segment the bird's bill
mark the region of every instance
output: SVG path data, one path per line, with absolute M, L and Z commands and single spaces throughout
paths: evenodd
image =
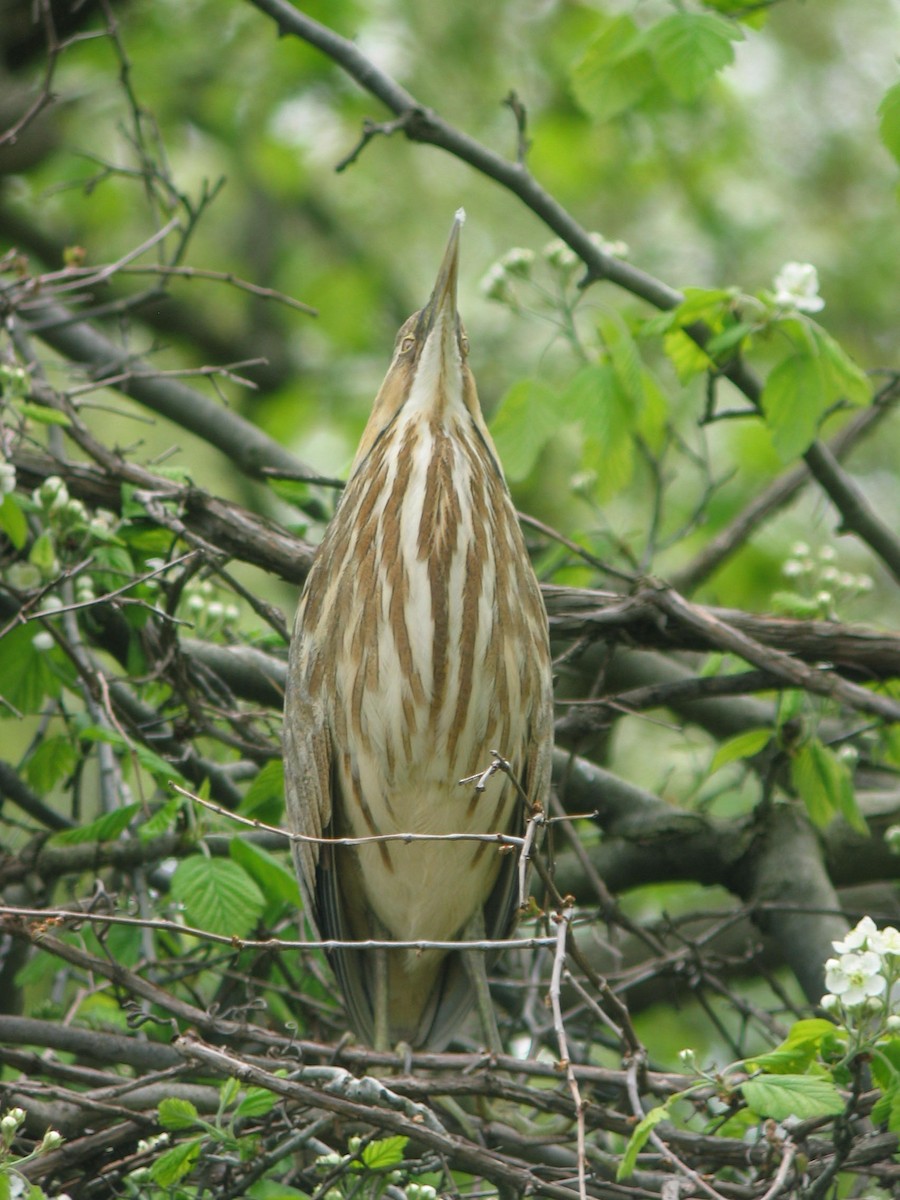
M 465 219 L 465 212 L 461 209 L 456 213 L 442 261 L 430 299 L 422 313 L 420 335 L 423 341 L 427 339 L 431 332 L 439 325 L 443 326 L 444 338 L 455 340 L 457 324 L 457 293 L 460 232 Z

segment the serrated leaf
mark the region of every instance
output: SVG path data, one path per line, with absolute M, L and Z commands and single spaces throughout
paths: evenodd
M 708 354 L 715 359 L 722 361 L 739 352 L 745 339 L 750 338 L 756 327 L 750 322 L 736 321 L 706 341 L 705 348 Z
M 166 802 L 146 821 L 139 825 L 137 832 L 141 839 L 149 840 L 169 831 L 182 807 L 184 802 L 179 796 Z
M 165 786 L 172 780 L 181 784 L 185 782 L 183 776 L 173 765 L 139 742 L 131 742 L 116 730 L 98 726 L 87 726 L 79 731 L 79 737 L 84 740 L 108 743 L 137 758 L 139 764 L 151 774 L 161 786 Z
M 857 804 L 849 771 L 830 748 L 823 745 L 819 738 L 813 737 L 808 740 L 793 757 L 791 763 L 792 781 L 814 824 L 823 828 L 839 813 L 852 827 L 863 833 L 869 832 Z
M 159 1103 L 158 1112 L 159 1123 L 167 1130 L 184 1130 L 196 1126 L 200 1118 L 198 1111 L 193 1103 L 185 1099 L 173 1097 L 168 1097 Z
M 709 289 L 688 286 L 683 289 L 683 300 L 673 311 L 675 322 L 682 327 L 701 321 L 712 323 L 720 314 L 724 306 L 732 303 L 734 296 L 731 291 L 724 289 Z
M 710 768 L 711 775 L 729 763 L 742 759 L 751 757 L 761 751 L 771 739 L 772 731 L 765 728 L 749 730 L 726 741 L 719 746 L 713 758 Z
M 258 819 L 273 824 L 282 818 L 284 807 L 284 774 L 283 759 L 276 758 L 263 765 L 249 785 L 239 809 L 241 815 Z
M 770 373 L 763 388 L 761 403 L 776 451 L 785 462 L 802 454 L 816 437 L 819 423 L 828 403 L 822 362 L 817 355 L 798 353 L 791 355 L 776 366 Z
M 679 382 L 685 383 L 695 376 L 714 368 L 715 364 L 706 352 L 699 346 L 681 329 L 674 329 L 663 336 L 663 349 L 675 369 Z
M 387 1169 L 395 1166 L 403 1161 L 403 1153 L 410 1138 L 401 1135 L 391 1137 L 371 1142 L 362 1149 L 360 1156 L 364 1164 L 371 1169 Z
M 67 830 L 55 834 L 48 840 L 55 845 L 81 844 L 92 841 L 101 842 L 114 840 L 125 830 L 140 809 L 140 804 L 134 803 L 108 813 L 89 823 L 76 829 Z
M 861 407 L 870 404 L 872 397 L 872 390 L 870 382 L 863 371 L 846 352 L 838 342 L 819 326 L 812 326 L 815 342 L 825 374 L 825 386 L 828 400 L 834 402 L 841 400 L 852 405 Z
M 504 396 L 491 423 L 491 432 L 507 479 L 517 481 L 526 478 L 533 468 L 540 452 L 558 429 L 562 409 L 555 392 L 546 385 L 534 379 L 523 379 L 513 385 Z
M 598 322 L 599 331 L 620 387 L 634 406 L 635 416 L 643 404 L 644 396 L 642 372 L 643 366 L 638 348 L 626 324 L 619 315 L 609 314 L 601 317 Z
M 195 1138 L 176 1145 L 159 1156 L 150 1167 L 150 1178 L 161 1187 L 171 1187 L 191 1171 L 198 1157 L 202 1143 L 202 1138 Z
M 677 13 L 663 19 L 648 31 L 647 41 L 659 74 L 676 98 L 688 102 L 697 98 L 720 70 L 734 61 L 733 41 L 743 40 L 743 34 L 734 23 L 708 14 Z
M 183 905 L 185 917 L 189 924 L 220 935 L 242 937 L 251 930 L 265 909 L 265 900 L 256 884 L 238 864 L 228 859 L 211 858 L 198 854 L 187 857 L 179 864 L 172 877 L 171 890 L 174 899 Z
M 236 1077 L 232 1076 L 223 1082 L 220 1088 L 219 1105 L 220 1112 L 227 1110 L 234 1102 L 239 1094 L 241 1086 L 240 1082 Z
M 653 63 L 645 48 L 644 34 L 629 17 L 623 15 L 607 20 L 597 37 L 590 43 L 572 70 L 570 76 L 572 91 L 577 103 L 596 121 L 605 121 L 632 107 L 644 96 L 653 80 Z
M 823 1039 L 832 1035 L 836 1027 L 831 1022 L 821 1018 L 811 1018 L 797 1021 L 783 1042 L 767 1053 L 746 1060 L 745 1067 L 748 1072 L 760 1071 L 770 1074 L 797 1074 L 808 1068 L 817 1055 Z
M 58 782 L 73 770 L 80 757 L 79 752 L 67 735 L 55 735 L 44 739 L 35 749 L 25 765 L 24 771 L 26 780 L 38 793 L 46 793 Z
M 279 1099 L 279 1096 L 265 1088 L 254 1087 L 248 1089 L 235 1110 L 235 1118 L 261 1117 L 269 1113 Z
M 892 86 L 885 94 L 878 108 L 878 114 L 880 119 L 879 134 L 882 142 L 897 162 L 900 163 L 900 83 Z
M 298 885 L 294 873 L 286 868 L 276 857 L 261 847 L 239 837 L 233 837 L 229 844 L 229 856 L 242 867 L 255 881 L 266 898 L 280 905 L 287 904 L 299 908 L 302 903 Z
M 14 493 L 7 493 L 3 497 L 0 507 L 0 530 L 5 533 L 16 550 L 21 550 L 26 543 L 28 534 L 27 522 L 18 499 Z
M 619 1182 L 630 1177 L 634 1170 L 638 1155 L 656 1126 L 668 1119 L 670 1115 L 667 1106 L 663 1105 L 652 1108 L 636 1126 L 630 1138 L 616 1172 L 616 1180 Z
M 46 696 L 58 696 L 61 689 L 60 682 L 53 670 L 51 656 L 59 653 L 55 647 L 47 651 L 36 648 L 33 641 L 38 630 L 34 624 L 17 626 L 0 638 L 0 694 L 8 703 L 0 706 L 0 716 L 9 716 L 17 711 L 24 714 L 34 714 L 40 710 Z
M 845 1104 L 833 1082 L 828 1078 L 821 1076 L 777 1074 L 759 1076 L 740 1085 L 740 1090 L 747 1104 L 758 1116 L 780 1121 L 788 1117 L 803 1119 L 840 1114 L 844 1111 Z
M 583 453 L 586 466 L 595 470 L 598 479 L 597 492 L 604 499 L 612 498 L 630 479 L 633 468 L 633 437 L 638 413 L 621 386 L 613 366 L 607 362 L 590 365 L 582 369 L 572 382 L 562 401 L 566 412 L 579 419 L 585 436 Z

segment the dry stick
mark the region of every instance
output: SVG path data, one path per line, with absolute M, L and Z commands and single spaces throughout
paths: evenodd
M 488 1150 L 464 1138 L 449 1134 L 441 1127 L 429 1109 L 414 1104 L 415 1115 L 407 1116 L 404 1108 L 412 1103 L 391 1092 L 379 1081 L 367 1076 L 361 1080 L 349 1079 L 347 1085 L 360 1099 L 350 1099 L 327 1088 L 312 1088 L 295 1078 L 285 1079 L 226 1052 L 187 1036 L 179 1036 L 173 1044 L 179 1053 L 213 1071 L 240 1079 L 243 1083 L 264 1088 L 288 1100 L 338 1113 L 349 1119 L 373 1123 L 396 1134 L 408 1136 L 449 1160 L 454 1166 L 512 1190 L 519 1195 L 546 1195 L 554 1200 L 575 1200 L 573 1189 L 541 1181 L 525 1164 Z M 374 1106 L 374 1102 L 388 1103 L 385 1093 L 392 1097 L 400 1111 Z M 422 1123 L 413 1124 L 416 1115 Z
M 670 1163 L 699 1189 L 713 1200 L 725 1200 L 722 1194 L 708 1184 L 705 1180 L 670 1149 L 655 1130 L 650 1132 L 649 1139 L 665 1159 Z M 637 1079 L 639 1064 L 634 1060 L 627 1073 L 627 1089 L 634 1115 L 641 1120 L 645 1116 L 640 1098 Z
M 574 907 L 570 903 L 555 918 L 558 924 L 554 957 L 549 990 L 554 1027 L 558 1043 L 560 1063 L 565 1069 L 567 1082 L 572 1096 L 576 1115 L 578 1189 L 580 1200 L 586 1200 L 586 1182 L 585 1167 L 586 1159 L 584 1106 L 577 1080 L 572 1070 L 561 1006 L 561 982 L 566 956 L 566 944 Z
M 449 951 L 472 950 L 494 953 L 503 949 L 534 949 L 539 947 L 555 945 L 555 938 L 546 936 L 470 941 L 447 941 L 427 940 L 409 941 L 368 939 L 352 941 L 333 939 L 316 941 L 286 940 L 272 937 L 267 939 L 246 939 L 233 935 L 223 935 L 166 919 L 132 917 L 73 909 L 35 908 L 0 905 L 0 917 L 22 918 L 41 922 L 34 938 L 39 941 L 42 936 L 41 927 L 51 928 L 63 923 L 77 927 L 83 924 L 127 926 L 185 935 L 202 941 L 231 947 L 236 951 L 247 949 L 273 950 L 346 949 L 389 949 L 422 951 L 436 949 Z
M 522 163 L 502 157 L 445 122 L 366 58 L 355 44 L 296 9 L 286 0 L 249 0 L 252 4 L 275 20 L 282 34 L 290 33 L 322 51 L 345 70 L 364 89 L 380 99 L 397 119 L 384 125 L 368 122 L 358 147 L 340 166 L 347 166 L 374 136 L 402 131 L 408 139 L 442 148 L 510 191 L 575 251 L 588 268 L 584 286 L 600 278 L 611 282 L 664 311 L 672 310 L 683 301 L 682 293 L 636 267 L 602 251 L 566 209 L 541 186 Z M 896 578 L 900 581 L 900 538 L 881 521 L 852 479 L 844 473 L 831 453 L 819 442 L 813 442 L 804 455 L 807 466 L 839 511 L 844 529 L 854 532 L 879 555 Z M 761 406 L 762 385 L 753 372 L 738 359 L 722 372 L 759 410 Z M 709 339 L 709 329 L 699 323 L 685 327 L 685 332 L 702 347 Z
M 835 674 L 810 667 L 781 651 L 766 647 L 706 610 L 701 610 L 670 588 L 659 588 L 655 593 L 655 602 L 662 612 L 677 619 L 690 628 L 701 632 L 721 649 L 733 652 L 756 666 L 769 671 L 797 687 L 829 698 L 861 711 L 868 712 L 892 722 L 900 721 L 900 702 L 866 689 Z

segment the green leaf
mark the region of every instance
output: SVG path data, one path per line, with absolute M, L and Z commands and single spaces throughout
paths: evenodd
M 819 1018 L 798 1020 L 791 1029 L 786 1039 L 771 1051 L 746 1060 L 745 1067 L 748 1072 L 765 1072 L 771 1074 L 792 1074 L 801 1073 L 809 1067 L 817 1055 L 823 1039 L 832 1035 L 836 1029 L 832 1022 Z
M 707 341 L 705 347 L 706 352 L 718 361 L 725 361 L 741 350 L 743 341 L 750 337 L 757 327 L 752 322 L 735 321 Z
M 79 731 L 79 736 L 82 740 L 105 742 L 135 756 L 142 767 L 149 772 L 163 788 L 172 780 L 182 785 L 185 781 L 180 772 L 170 763 L 141 743 L 131 742 L 116 730 L 98 726 L 87 726 Z
M 724 766 L 736 760 L 752 757 L 763 749 L 771 739 L 772 731 L 764 727 L 747 731 L 727 740 L 719 746 L 713 758 L 710 768 L 710 774 L 714 773 Z
M 184 859 L 177 867 L 172 877 L 171 890 L 173 898 L 184 906 L 185 917 L 189 924 L 219 935 L 243 937 L 253 928 L 265 909 L 265 900 L 256 884 L 238 864 L 228 859 L 211 858 L 198 854 Z
M 675 369 L 679 382 L 685 383 L 698 374 L 708 371 L 715 365 L 707 353 L 699 346 L 682 329 L 674 329 L 663 336 L 663 349 Z
M 897 162 L 900 163 L 900 83 L 892 86 L 885 94 L 878 108 L 878 114 L 880 118 L 879 132 L 882 142 Z
M 184 800 L 180 797 L 176 797 L 164 803 L 148 820 L 139 825 L 137 832 L 141 839 L 149 840 L 169 831 L 183 806 Z
M 283 759 L 276 758 L 263 765 L 249 785 L 239 809 L 241 815 L 258 819 L 271 824 L 277 823 L 283 817 L 284 805 L 284 776 Z
M 654 77 L 652 60 L 646 51 L 644 34 L 629 17 L 623 15 L 607 20 L 599 35 L 591 42 L 573 68 L 570 76 L 572 91 L 577 102 L 593 120 L 602 122 L 634 106 L 646 93 Z
M 188 1129 L 197 1125 L 200 1119 L 198 1111 L 193 1103 L 182 1098 L 169 1097 L 160 1102 L 158 1109 L 158 1115 L 159 1121 L 163 1128 L 171 1131 Z
M 827 405 L 826 381 L 820 357 L 796 352 L 781 362 L 770 372 L 763 389 L 761 403 L 776 451 L 785 462 L 802 454 L 816 437 L 820 420 Z
M 762 1075 L 739 1086 L 748 1106 L 759 1116 L 781 1121 L 790 1116 L 802 1119 L 841 1114 L 844 1110 L 845 1104 L 833 1082 L 828 1078 L 821 1076 L 780 1074 Z
M 600 318 L 598 328 L 620 387 L 635 408 L 636 414 L 643 404 L 644 394 L 642 373 L 643 367 L 639 351 L 624 321 L 617 315 L 607 315 Z
M 17 711 L 23 714 L 34 714 L 40 710 L 46 696 L 58 697 L 61 690 L 60 681 L 53 669 L 53 659 L 63 653 L 55 647 L 48 650 L 42 650 L 35 646 L 33 640 L 39 630 L 34 623 L 13 628 L 0 639 L 0 694 L 7 703 L 0 706 L 0 716 L 8 716 Z
M 270 1112 L 279 1099 L 279 1096 L 265 1088 L 254 1087 L 248 1089 L 235 1110 L 235 1118 L 241 1118 L 258 1117 L 263 1116 Z
M 14 493 L 6 493 L 0 505 L 0 530 L 5 533 L 16 550 L 22 550 L 27 540 L 28 531 L 26 519 L 18 499 Z
M 141 807 L 139 803 L 134 803 L 108 813 L 81 827 L 53 834 L 49 841 L 56 845 L 82 844 L 93 841 L 100 842 L 111 841 L 118 837 L 128 826 Z
M 162 1187 L 171 1187 L 191 1171 L 199 1155 L 203 1139 L 198 1137 L 179 1144 L 164 1153 L 154 1161 L 150 1168 L 150 1178 Z
M 409 1140 L 407 1136 L 399 1135 L 371 1142 L 362 1149 L 360 1156 L 364 1164 L 371 1169 L 386 1169 L 391 1168 L 403 1161 L 403 1153 Z
M 790 760 L 792 781 L 814 824 L 824 828 L 839 813 L 852 827 L 862 833 L 868 833 L 868 828 L 856 802 L 850 775 L 846 765 L 816 737 L 811 737 Z
M 722 313 L 723 307 L 732 303 L 734 299 L 734 292 L 726 289 L 710 289 L 688 286 L 683 289 L 683 300 L 672 312 L 678 326 L 683 327 L 702 321 L 714 325 Z
M 663 19 L 648 31 L 647 43 L 655 61 L 659 75 L 677 99 L 688 102 L 697 98 L 717 72 L 734 61 L 733 41 L 742 40 L 744 35 L 735 24 L 724 19 L 707 14 L 677 13 Z
M 598 493 L 603 498 L 611 498 L 630 480 L 633 468 L 633 439 L 638 413 L 620 383 L 618 375 L 610 361 L 585 366 L 573 379 L 560 401 L 560 407 L 572 419 L 580 422 L 585 438 L 583 450 L 585 465 L 595 470 L 598 480 Z
M 70 426 L 72 421 L 65 413 L 37 404 L 22 401 L 16 404 L 16 408 L 25 416 L 43 425 Z
M 560 418 L 565 416 L 555 392 L 546 385 L 536 380 L 524 379 L 513 385 L 503 398 L 491 422 L 491 432 L 507 479 L 514 481 L 522 480 L 531 472 L 541 451 L 559 427 Z
M 233 837 L 229 844 L 229 856 L 241 866 L 256 883 L 267 900 L 276 902 L 280 906 L 287 904 L 297 908 L 302 904 L 298 885 L 294 873 L 286 868 L 276 857 L 264 849 L 240 837 Z
M 46 793 L 58 782 L 73 770 L 80 757 L 79 752 L 67 735 L 58 735 L 45 738 L 37 746 L 25 765 L 25 778 L 32 787 L 40 793 Z
M 51 535 L 45 530 L 35 540 L 29 553 L 29 562 L 39 569 L 44 576 L 51 575 L 56 567 L 56 557 L 54 545 Z
M 630 1177 L 635 1167 L 638 1155 L 650 1136 L 655 1127 L 664 1121 L 669 1119 L 670 1114 L 666 1104 L 650 1109 L 633 1131 L 617 1169 L 616 1178 L 619 1182 Z
M 872 390 L 870 382 L 863 371 L 844 350 L 840 344 L 823 329 L 816 325 L 811 325 L 815 342 L 825 374 L 825 387 L 828 400 L 834 402 L 841 400 L 853 405 L 862 407 L 868 405 L 872 398 Z

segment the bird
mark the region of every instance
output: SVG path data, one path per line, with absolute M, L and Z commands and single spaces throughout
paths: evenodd
M 553 737 L 551 659 L 546 611 L 516 513 L 482 410 L 468 360 L 469 342 L 457 310 L 460 235 L 466 213 L 457 211 L 430 300 L 403 323 L 338 503 L 316 553 L 299 602 L 289 650 L 283 733 L 286 814 L 305 915 L 314 938 L 343 942 L 379 941 L 380 948 L 340 946 L 328 952 L 353 1031 L 369 1045 L 440 1048 L 448 1044 L 480 994 L 472 973 L 486 981 L 484 954 L 452 948 L 392 948 L 389 943 L 507 938 L 520 908 L 517 854 L 483 834 L 522 834 L 528 817 L 548 803 Z M 470 835 L 469 840 L 388 840 L 385 835 Z M 335 842 L 371 838 L 352 847 Z

